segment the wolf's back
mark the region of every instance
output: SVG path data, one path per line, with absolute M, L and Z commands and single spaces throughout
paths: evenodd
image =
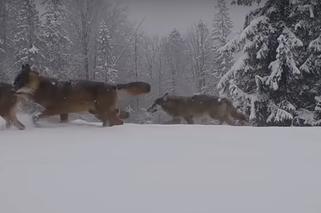
M 151 90 L 151 85 L 145 82 L 130 82 L 132 83 L 122 84 L 117 84 L 116 86 L 118 91 L 124 91 L 128 94 L 134 96 L 145 94 L 150 92 Z

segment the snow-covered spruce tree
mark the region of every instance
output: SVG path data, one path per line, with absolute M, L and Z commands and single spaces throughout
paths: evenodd
M 116 69 L 115 68 L 115 63 L 114 65 L 115 57 L 113 56 L 112 49 L 112 42 L 110 32 L 108 27 L 105 22 L 106 21 L 102 21 L 99 27 L 97 39 L 97 47 L 96 64 L 95 79 L 98 80 L 110 83 L 116 83 L 116 82 L 118 78 L 118 73 Z
M 212 42 L 213 59 L 212 76 L 214 77 L 214 81 L 212 83 L 215 87 L 211 86 L 212 90 L 217 90 L 216 87 L 218 82 L 221 77 L 231 68 L 232 64 L 232 56 L 231 52 L 227 51 L 220 52 L 218 49 L 225 45 L 227 41 L 233 27 L 233 24 L 230 17 L 229 10 L 226 4 L 226 0 L 217 0 L 217 11 L 214 17 L 211 34 Z M 221 94 L 222 96 L 225 94 Z
M 22 63 L 27 63 L 35 65 L 39 68 L 43 70 L 44 58 L 43 50 L 45 44 L 41 41 L 40 36 L 40 21 L 38 12 L 36 8 L 35 0 L 14 0 L 17 11 L 16 22 L 16 26 L 14 34 L 13 44 L 15 55 L 15 63 L 16 67 L 20 67 Z
M 41 38 L 46 43 L 45 53 L 46 63 L 49 70 L 51 76 L 62 79 L 68 78 L 68 65 L 70 62 L 71 57 L 70 54 L 70 50 L 71 42 L 69 38 L 65 28 L 66 14 L 66 10 L 62 0 L 46 0 L 42 3 L 46 11 L 42 15 L 43 21 Z
M 211 39 L 208 27 L 201 19 L 198 24 L 193 27 L 191 32 L 187 35 L 188 47 L 188 51 L 190 56 L 192 69 L 194 74 L 194 76 L 196 83 L 197 92 L 203 94 L 209 94 L 213 93 L 213 88 L 211 84 L 213 77 L 211 74 L 212 54 L 211 43 Z
M 226 91 L 233 96 L 237 103 L 249 111 L 251 119 L 258 125 L 290 125 L 302 119 L 304 124 L 304 113 L 299 113 L 303 110 L 308 111 L 314 110 L 315 106 L 315 96 L 320 92 L 320 52 L 321 2 L 313 0 L 289 0 L 282 1 L 272 0 L 268 0 L 263 7 L 249 14 L 246 20 L 245 28 L 239 37 L 227 43 L 221 50 L 223 51 L 240 50 L 241 55 L 228 73 L 223 76 L 218 86 L 222 91 Z

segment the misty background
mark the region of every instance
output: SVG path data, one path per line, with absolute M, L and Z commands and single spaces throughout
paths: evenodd
M 200 19 L 210 26 L 213 20 L 213 16 L 217 10 L 216 0 L 175 0 L 171 1 L 143 0 L 121 0 L 124 4 L 128 5 L 128 18 L 137 23 L 145 17 L 144 24 L 141 26 L 143 31 L 151 35 L 160 35 L 164 36 L 170 33 L 173 28 L 177 28 L 179 31 L 184 32 L 191 28 L 191 24 L 196 24 Z M 230 10 L 230 16 L 233 23 L 233 33 L 241 32 L 240 31 L 244 25 L 245 16 L 254 8 L 258 6 L 257 5 L 250 7 L 231 5 L 231 1 L 226 1 Z

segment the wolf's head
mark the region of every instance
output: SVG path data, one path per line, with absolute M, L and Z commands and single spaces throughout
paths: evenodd
M 169 93 L 165 93 L 163 96 L 155 100 L 152 106 L 147 109 L 148 112 L 153 113 L 157 111 L 158 111 L 158 106 L 162 106 L 163 104 L 167 102 L 168 94 Z
M 24 64 L 26 65 L 22 65 L 22 68 L 20 72 L 16 77 L 14 81 L 14 87 L 17 93 L 20 93 L 31 94 L 38 88 L 39 84 L 39 73 L 32 70 L 29 64 Z

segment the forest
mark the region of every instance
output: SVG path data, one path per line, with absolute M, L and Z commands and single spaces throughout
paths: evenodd
M 137 123 L 161 123 L 167 118 L 163 113 L 151 114 L 145 111 L 155 99 L 166 93 L 184 96 L 199 94 L 205 94 L 229 98 L 240 111 L 248 115 L 253 126 L 321 126 L 321 0 L 235 0 L 231 1 L 221 0 L 212 1 L 215 8 L 210 25 L 201 20 L 195 24 L 191 23 L 190 31 L 182 33 L 173 26 L 173 30 L 166 36 L 150 36 L 140 28 L 144 21 L 133 23 L 128 17 L 128 7 L 120 1 L 98 0 L 0 0 L 0 82 L 12 82 L 23 64 L 27 63 L 43 75 L 63 80 L 70 79 L 81 79 L 114 83 L 134 81 L 146 81 L 152 85 L 152 93 L 142 98 L 129 98 L 123 105 L 131 114 L 131 121 Z M 242 30 L 235 36 L 230 36 L 233 25 L 228 7 L 232 4 L 242 7 L 248 7 L 254 4 L 260 5 L 246 16 Z

